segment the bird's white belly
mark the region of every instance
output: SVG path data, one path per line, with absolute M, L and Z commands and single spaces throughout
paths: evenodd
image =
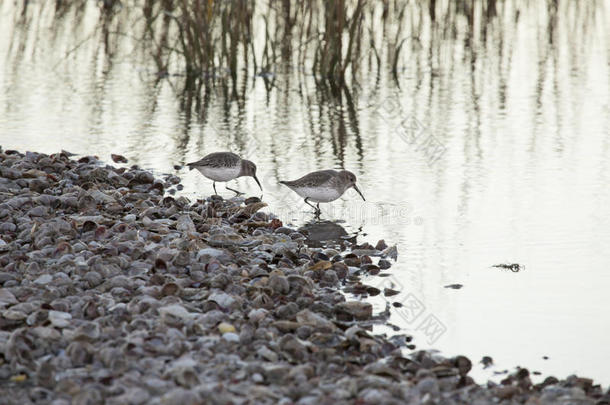
M 206 177 L 214 181 L 225 182 L 234 179 L 239 176 L 240 170 L 239 166 L 234 167 L 197 167 L 198 170 Z
M 310 201 L 317 202 L 327 202 L 334 201 L 342 195 L 337 189 L 326 187 L 315 187 L 317 188 L 309 187 L 305 187 L 303 188 L 299 188 L 294 190 L 302 197 L 307 197 Z

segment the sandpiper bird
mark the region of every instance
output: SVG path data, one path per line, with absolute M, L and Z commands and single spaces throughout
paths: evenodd
M 262 186 L 256 176 L 256 165 L 252 162 L 248 160 L 242 159 L 237 155 L 231 152 L 216 152 L 207 155 L 198 161 L 186 164 L 190 170 L 196 169 L 206 177 L 213 180 L 213 187 L 216 194 L 218 194 L 215 186 L 215 182 L 226 182 L 242 176 L 252 176 L 262 190 Z M 226 186 L 226 189 L 242 195 L 242 193 Z
M 335 171 L 337 170 L 322 170 L 320 171 L 312 172 L 294 181 L 280 181 L 280 183 L 286 185 L 302 197 L 304 197 L 305 202 L 316 210 L 316 214 L 320 214 L 319 202 L 330 202 L 337 199 L 349 188 L 354 188 L 360 195 L 365 200 L 363 195 L 356 185 L 356 177 L 352 172 L 345 170 Z M 317 208 L 308 202 L 309 200 L 317 203 Z

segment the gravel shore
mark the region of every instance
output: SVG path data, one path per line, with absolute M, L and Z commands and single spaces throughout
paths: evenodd
M 561 381 L 549 376 L 542 384 L 532 384 L 527 368 L 506 376 L 501 383 L 476 384 L 468 375 L 473 363 L 463 355 L 445 359 L 434 352 L 412 350 L 409 335 L 385 336 L 371 333 L 372 324 L 387 322 L 390 312 L 374 313 L 372 305 L 364 300 L 347 300 L 345 292 L 372 291 L 360 282 L 359 275 L 389 272 L 398 251 L 381 240 L 374 245 L 341 239 L 320 247 L 307 229 L 290 229 L 273 215 L 259 211 L 267 205 L 256 197 L 225 199 L 215 196 L 196 201 L 171 195 L 181 182 L 174 174 L 158 177 L 143 169 L 108 166 L 94 157 L 71 158 L 67 152 L 50 155 L 0 150 L 0 403 L 5 404 L 268 404 L 582 404 L 610 404 L 610 392 L 604 392 L 589 379 L 573 376 Z M 393 291 L 373 292 L 391 295 Z

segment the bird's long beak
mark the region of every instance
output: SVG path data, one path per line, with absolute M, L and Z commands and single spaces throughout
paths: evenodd
M 362 193 L 355 184 L 352 187 L 358 192 L 364 201 L 366 201 L 365 198 Z
M 259 187 L 261 190 L 262 191 L 263 191 L 262 187 L 257 177 L 255 176 L 257 175 L 254 175 L 252 176 L 259 186 Z

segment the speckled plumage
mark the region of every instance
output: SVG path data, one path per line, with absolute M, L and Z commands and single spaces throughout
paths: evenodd
M 339 172 L 335 170 L 329 169 L 331 170 L 322 170 L 314 172 L 309 173 L 302 177 L 296 180 L 290 181 L 280 181 L 280 183 L 284 184 L 291 188 L 312 187 L 321 187 L 331 183 L 335 179 L 337 179 Z
M 344 170 L 339 171 L 330 169 L 332 170 L 322 170 L 310 173 L 298 179 L 291 181 L 280 181 L 280 183 L 286 185 L 302 197 L 304 197 L 306 203 L 310 205 L 309 200 L 318 203 L 316 211 L 319 215 L 319 202 L 330 202 L 337 199 L 349 188 L 354 188 L 361 196 L 364 201 L 364 197 L 356 185 L 356 176 L 351 172 Z
M 198 161 L 186 164 L 189 168 L 206 167 L 223 168 L 241 166 L 241 158 L 237 154 L 230 152 L 215 152 L 207 155 Z
M 214 181 L 213 188 L 216 193 L 215 182 L 226 182 L 242 176 L 249 176 L 253 177 L 262 191 L 262 187 L 256 176 L 256 165 L 252 162 L 248 160 L 242 159 L 236 154 L 231 152 L 215 152 L 207 155 L 201 159 L 187 164 L 190 170 L 196 169 L 206 177 Z M 239 194 L 241 193 L 228 187 L 226 188 Z

